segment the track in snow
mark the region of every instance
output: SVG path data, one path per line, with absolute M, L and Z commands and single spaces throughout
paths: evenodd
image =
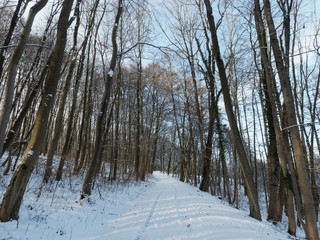
M 142 235 L 145 231 L 149 224 L 151 218 L 153 214 L 155 207 L 160 196 L 162 192 L 160 192 L 156 198 L 153 205 L 145 222 L 141 229 L 138 233 L 135 239 L 136 240 L 140 240 L 140 239 Z
M 130 207 L 124 213 L 108 222 L 109 229 L 106 235 L 107 239 L 114 240 L 132 239 L 135 240 L 153 240 L 157 239 L 194 240 L 222 240 L 241 239 L 246 240 L 250 239 L 259 240 L 278 240 L 288 239 L 288 234 L 279 231 L 275 226 L 267 222 L 260 222 L 248 217 L 246 213 L 233 208 L 224 204 L 219 200 L 206 193 L 201 192 L 196 188 L 160 173 L 156 172 L 143 192 L 140 196 L 129 203 Z

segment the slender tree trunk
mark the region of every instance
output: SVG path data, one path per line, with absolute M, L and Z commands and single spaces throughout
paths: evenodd
M 153 172 L 156 156 L 157 150 L 157 147 L 159 135 L 161 125 L 160 116 L 157 116 L 155 130 L 155 134 L 153 140 L 152 151 L 152 155 L 150 163 L 149 172 L 151 175 Z M 170 168 L 171 158 L 172 152 L 170 152 L 170 156 L 168 161 L 168 173 L 169 175 Z
M 221 161 L 222 165 L 224 186 L 224 198 L 227 193 L 227 195 L 229 204 L 231 204 L 231 199 L 229 187 L 229 177 L 228 172 L 225 155 L 224 139 L 221 127 L 220 118 L 219 113 L 217 112 L 216 116 L 216 125 L 218 133 L 218 141 L 219 153 L 219 157 Z M 216 112 L 217 110 L 218 111 L 218 106 L 216 106 Z
M 180 156 L 180 175 L 179 180 L 183 182 L 184 182 L 185 177 L 184 172 L 184 128 L 185 116 L 183 116 L 183 122 L 181 128 L 179 125 L 178 120 L 178 116 L 176 103 L 173 90 L 173 84 L 171 81 L 171 96 L 173 107 L 173 111 L 175 122 L 176 130 L 178 137 L 180 148 L 181 149 Z M 182 133 L 181 134 L 180 129 L 182 129 Z M 173 171 L 173 173 L 174 175 L 175 171 Z
M 246 183 L 248 190 L 249 203 L 251 207 L 250 216 L 258 220 L 261 220 L 261 217 L 257 191 L 254 185 L 252 170 L 250 168 L 249 162 L 237 125 L 234 114 L 232 110 L 232 105 L 230 96 L 228 83 L 225 69 L 223 61 L 221 57 L 219 47 L 219 43 L 217 37 L 214 19 L 212 13 L 212 8 L 209 0 L 205 0 L 205 3 L 207 11 L 207 16 L 210 28 L 214 50 L 215 57 L 218 68 L 226 110 L 231 130 L 235 145 L 237 149 L 239 157 L 242 167 L 244 175 L 244 179 Z
M 276 212 L 275 217 L 275 222 L 282 222 L 283 208 L 284 203 L 285 195 L 284 177 L 281 171 L 280 176 L 280 183 L 277 198 Z
M 83 161 L 80 160 L 80 164 L 78 159 L 81 158 L 82 152 L 84 150 L 87 148 L 86 145 L 87 144 L 84 139 L 85 139 L 86 133 L 86 125 L 87 121 L 86 120 L 89 114 L 91 94 L 92 80 L 93 71 L 91 71 L 90 86 L 91 87 L 88 86 L 89 82 L 89 76 L 90 68 L 88 67 L 87 68 L 86 70 L 85 85 L 83 93 L 82 116 L 80 125 L 79 136 L 79 147 L 78 147 L 74 163 L 73 173 L 74 175 L 78 174 L 83 165 Z M 92 68 L 96 67 L 95 66 L 95 53 L 92 58 L 93 59 L 87 58 L 87 67 L 88 65 L 89 66 L 91 61 Z M 89 55 L 91 48 L 89 43 L 88 50 L 87 49 L 88 55 Z M 82 160 L 84 159 L 83 157 Z
M 89 122 L 90 116 L 92 112 L 92 106 L 93 104 L 91 99 L 92 95 L 92 89 L 94 78 L 94 73 L 96 58 L 97 49 L 96 47 L 98 35 L 99 28 L 101 24 L 105 12 L 104 11 L 96 27 L 96 30 L 94 38 L 93 53 L 92 59 L 86 58 L 88 67 L 91 60 L 91 70 L 89 87 L 88 94 L 85 88 L 85 95 L 89 95 L 84 98 L 83 114 L 79 136 L 79 149 L 76 158 L 76 163 L 80 156 L 80 160 L 79 165 L 75 164 L 74 170 L 74 174 L 77 174 L 82 168 L 84 164 L 86 156 L 88 139 L 88 132 Z M 92 11 L 93 15 L 92 16 L 93 18 L 89 27 L 89 29 L 94 22 L 93 21 L 99 1 L 97 1 L 94 7 L 94 11 Z M 87 69 L 87 73 L 86 82 L 85 86 L 87 87 L 87 83 L 89 76 L 89 69 Z M 88 56 L 90 52 L 91 44 L 88 47 Z
M 311 176 L 310 174 L 311 179 L 312 189 L 314 200 L 316 210 L 317 214 L 319 212 L 319 194 L 317 189 L 316 178 L 315 165 L 314 142 L 314 138 L 316 138 L 318 142 L 316 127 L 315 129 L 315 125 L 316 107 L 317 106 L 316 101 L 317 103 L 317 97 L 319 93 L 320 83 L 320 69 L 319 71 L 318 80 L 317 80 L 315 97 L 314 100 L 312 109 L 310 108 L 311 121 L 313 123 L 311 131 L 311 137 L 310 141 L 311 143 L 309 149 L 310 158 Z M 307 92 L 308 96 L 310 105 L 311 107 L 311 101 L 309 93 Z M 317 215 L 316 213 L 317 221 L 318 219 L 318 214 Z
M 202 155 L 203 158 L 202 163 L 202 180 L 199 189 L 203 191 L 208 192 L 209 191 L 210 179 L 211 166 L 212 144 L 213 133 L 214 123 L 215 118 L 214 115 L 215 109 L 214 111 L 215 100 L 214 96 L 212 94 L 214 94 L 214 90 L 212 88 L 211 95 L 211 106 L 209 112 L 209 119 L 208 134 L 204 152 Z
M 185 169 L 185 163 L 186 147 L 186 143 L 185 137 L 186 139 L 185 132 L 185 128 L 186 114 L 185 110 L 182 117 L 182 121 L 181 128 L 182 130 L 181 135 L 180 150 L 181 148 L 180 157 L 179 155 L 180 159 L 179 180 L 182 182 L 184 182 L 186 178 Z
M 203 61 L 205 65 L 206 73 L 205 72 L 207 83 L 208 93 L 210 97 L 208 102 L 209 108 L 209 119 L 207 141 L 204 150 L 202 144 L 201 145 L 202 155 L 201 153 L 202 159 L 202 180 L 199 189 L 208 192 L 209 190 L 210 182 L 211 164 L 212 146 L 213 142 L 212 141 L 214 130 L 214 122 L 217 121 L 218 116 L 218 112 L 216 99 L 215 94 L 215 75 L 214 77 L 215 66 L 216 65 L 212 64 L 212 71 L 211 66 L 205 58 L 203 53 L 202 53 L 199 41 L 197 39 L 197 44 Z M 200 109 L 197 110 L 200 134 L 202 135 L 202 121 Z M 198 99 L 198 94 L 196 90 L 195 98 Z M 202 141 L 203 137 L 200 137 L 200 141 Z M 214 62 L 214 61 L 210 59 L 208 60 Z M 206 41 L 209 41 L 208 37 Z M 207 50 L 210 52 L 210 49 Z M 196 85 L 193 86 L 196 88 Z M 189 115 L 190 117 L 190 112 Z
M 140 177 L 140 164 L 141 166 L 140 157 L 141 159 L 140 152 L 140 148 L 141 142 L 140 144 L 141 128 L 141 123 L 140 119 L 141 115 L 141 100 L 140 96 L 141 88 L 141 84 L 142 76 L 141 78 L 142 70 L 141 55 L 141 51 L 139 48 L 139 53 L 140 61 L 138 65 L 138 73 L 136 89 L 136 105 L 137 103 L 136 110 L 136 125 L 135 144 L 135 171 L 136 181 L 138 181 Z
M 116 97 L 116 101 L 115 120 L 115 137 L 114 146 L 115 144 L 113 157 L 114 161 L 114 165 L 113 174 L 112 180 L 116 180 L 117 176 L 118 166 L 119 150 L 120 140 L 119 142 L 120 136 L 119 128 L 120 122 L 119 123 L 120 106 L 120 102 L 121 92 L 120 88 L 121 82 L 120 84 L 121 78 L 121 72 L 120 59 L 119 62 L 118 66 L 117 83 L 117 90 L 116 90 L 118 93 Z

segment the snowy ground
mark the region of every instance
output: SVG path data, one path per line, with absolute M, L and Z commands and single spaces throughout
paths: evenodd
M 279 228 L 265 221 L 260 222 L 248 217 L 248 213 L 231 207 L 217 198 L 205 193 L 201 192 L 196 188 L 160 173 L 155 172 L 148 182 L 138 183 L 103 184 L 102 179 L 98 181 L 93 195 L 90 199 L 92 203 L 84 202 L 79 202 L 79 193 L 81 186 L 81 179 L 77 177 L 68 178 L 58 183 L 54 183 L 43 188 L 41 196 L 37 196 L 41 182 L 37 177 L 29 184 L 25 199 L 21 208 L 19 221 L 12 221 L 8 223 L 0 223 L 0 240 L 17 239 L 28 239 L 32 240 L 43 239 L 72 239 L 77 240 L 83 239 L 87 240 L 94 239 L 122 240 L 189 239 L 195 240 L 214 239 L 221 240 L 236 239 L 273 240 L 294 239 Z M 0 196 L 3 196 L 4 184 L 0 188 Z

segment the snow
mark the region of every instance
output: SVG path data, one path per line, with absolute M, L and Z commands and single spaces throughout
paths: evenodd
M 170 177 L 159 172 L 155 172 L 148 182 L 134 183 L 128 183 L 118 182 L 111 184 L 102 179 L 97 180 L 95 190 L 89 201 L 79 201 L 82 177 L 70 176 L 65 180 L 49 184 L 42 187 L 41 196 L 37 197 L 41 183 L 39 174 L 31 179 L 20 212 L 19 220 L 6 223 L 0 223 L 0 239 L 59 239 L 92 240 L 97 239 L 120 240 L 127 239 L 137 240 L 174 239 L 197 239 L 201 240 L 208 239 L 256 239 L 265 240 L 269 239 L 278 240 L 288 239 L 289 235 L 272 224 L 265 221 L 260 222 L 247 216 L 247 212 L 241 211 L 231 207 L 222 201 L 187 184 Z M 4 183 L 1 182 L 0 195 L 3 195 Z
M 128 236 L 135 236 L 133 239 L 212 239 L 288 239 L 288 234 L 279 232 L 273 225 L 266 222 L 259 222 L 247 216 L 247 214 L 224 204 L 218 199 L 206 193 L 201 192 L 196 188 L 157 172 L 152 180 L 153 186 L 132 203 L 128 211 L 111 220 L 112 230 L 103 236 L 109 239 L 128 239 Z
M 33 149 L 32 151 L 31 149 L 28 153 L 28 156 L 32 156 L 34 153 Z
M 109 76 L 112 77 L 113 77 L 113 70 L 111 68 L 108 73 Z

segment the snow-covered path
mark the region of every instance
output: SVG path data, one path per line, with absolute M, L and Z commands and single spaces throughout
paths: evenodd
M 279 240 L 288 239 L 288 235 L 279 231 L 273 226 L 266 222 L 259 222 L 247 216 L 247 214 L 224 204 L 220 200 L 200 191 L 193 187 L 158 172 L 156 172 L 151 182 L 152 186 L 144 193 L 130 203 L 130 208 L 119 216 L 112 219 L 106 224 L 110 229 L 106 233 L 107 239 L 118 240 L 127 239 L 138 240 L 151 239 L 149 240 L 162 239 L 197 239 L 201 240 L 208 239 L 226 240 L 231 239 L 268 239 Z
M 102 179 L 98 180 L 97 186 L 90 199 L 90 204 L 86 200 L 79 203 L 79 194 L 81 187 L 82 179 L 74 175 L 71 180 L 66 179 L 48 186 L 39 199 L 37 195 L 41 181 L 41 176 L 37 175 L 31 180 L 19 214 L 19 221 L 13 221 L 6 223 L 0 223 L 0 240 L 36 240 L 40 239 L 51 240 L 174 240 L 246 240 L 250 239 L 259 240 L 282 240 L 290 238 L 287 234 L 279 228 L 265 221 L 260 222 L 248 217 L 248 213 L 231 207 L 217 198 L 200 191 L 196 188 L 156 171 L 153 176 L 146 182 L 116 183 L 111 185 Z M 1 187 L 0 196 L 5 188 Z

